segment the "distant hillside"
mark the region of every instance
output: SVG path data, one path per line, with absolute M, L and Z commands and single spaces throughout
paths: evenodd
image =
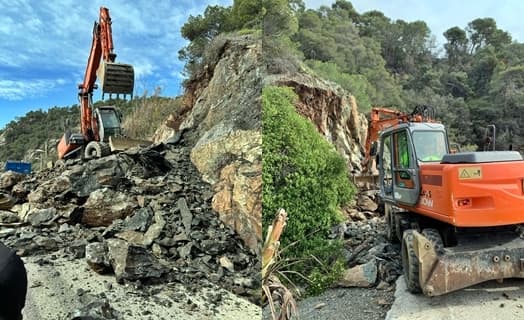
M 56 145 L 67 127 L 74 131 L 79 131 L 79 123 L 80 111 L 78 105 L 67 107 L 53 107 L 45 111 L 41 110 L 31 111 L 25 115 L 10 122 L 0 133 L 0 164 L 8 160 L 18 160 L 31 161 L 38 168 L 38 156 L 32 155 L 36 149 L 44 150 L 47 144 L 48 157 L 44 162 L 56 159 Z M 107 105 L 115 105 L 121 110 L 124 116 L 123 125 L 126 133 L 133 138 L 146 139 L 153 135 L 156 129 L 171 113 L 175 113 L 180 104 L 180 99 L 167 98 L 156 96 L 148 97 L 142 96 L 129 101 L 117 100 L 96 102 L 94 106 Z
M 7 160 L 29 160 L 30 155 L 27 150 L 34 150 L 43 147 L 47 140 L 50 150 L 55 144 L 64 132 L 65 124 L 67 122 L 74 124 L 79 119 L 79 107 L 75 105 L 70 107 L 53 107 L 45 111 L 41 110 L 31 111 L 25 115 L 10 122 L 0 133 L 3 138 L 3 143 L 0 147 L 0 161 L 4 162 Z

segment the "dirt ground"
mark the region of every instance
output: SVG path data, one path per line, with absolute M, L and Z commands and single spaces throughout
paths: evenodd
M 330 289 L 320 295 L 303 299 L 298 302 L 299 317 L 292 320 L 380 320 L 385 319 L 387 313 L 390 308 L 394 298 L 394 286 L 383 290 L 379 290 L 375 288 L 336 288 Z M 266 320 L 272 319 L 268 308 L 264 308 L 263 313 L 263 319 Z
M 307 298 L 298 303 L 301 320 L 375 320 L 384 319 L 388 310 L 393 302 L 393 287 L 386 290 L 380 290 L 373 288 L 335 288 L 327 291 L 319 296 Z

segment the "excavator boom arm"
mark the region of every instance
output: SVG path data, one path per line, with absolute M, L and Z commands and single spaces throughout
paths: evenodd
M 99 21 L 94 23 L 91 49 L 86 68 L 83 83 L 79 85 L 79 97 L 81 108 L 81 131 L 86 141 L 99 140 L 98 131 L 96 127 L 96 123 L 93 123 L 93 113 L 91 103 L 92 92 L 95 88 L 95 84 L 97 77 L 97 72 L 102 60 L 106 62 L 113 62 L 116 56 L 113 52 L 113 45 L 111 23 L 111 18 L 109 14 L 109 10 L 104 7 L 100 7 Z
M 380 107 L 375 107 L 371 109 L 370 118 L 365 145 L 365 156 L 362 162 L 363 172 L 367 172 L 370 168 L 370 162 L 372 155 L 372 146 L 374 142 L 378 141 L 380 132 L 387 128 L 406 122 L 435 122 L 432 109 L 428 106 L 417 106 L 411 114 L 406 113 L 396 110 Z

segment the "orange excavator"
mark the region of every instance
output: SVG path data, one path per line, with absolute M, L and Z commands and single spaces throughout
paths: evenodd
M 435 121 L 433 109 L 428 106 L 419 106 L 410 114 L 383 108 L 373 108 L 371 117 L 363 166 L 368 167 L 374 157 L 377 161 L 380 189 L 378 196 L 379 201 L 384 207 L 388 239 L 393 242 L 401 242 L 402 263 L 407 287 L 413 293 L 421 292 L 429 296 L 437 296 L 489 280 L 511 278 L 524 278 L 524 160 L 518 151 L 451 152 L 445 126 Z
M 76 157 L 95 158 L 102 157 L 119 148 L 113 147 L 114 141 L 120 139 L 126 141 L 121 129 L 122 114 L 113 106 L 102 106 L 94 109 L 92 102 L 93 91 L 99 87 L 95 84 L 97 76 L 102 88 L 102 94 L 108 93 L 110 97 L 115 93 L 119 98 L 121 93 L 124 98 L 128 95 L 132 96 L 134 85 L 134 70 L 132 66 L 127 64 L 115 63 L 116 55 L 113 51 L 113 45 L 111 23 L 111 17 L 107 8 L 101 6 L 99 16 L 99 21 L 94 23 L 92 44 L 83 81 L 78 87 L 79 91 L 80 111 L 80 133 L 66 132 L 57 145 L 58 159 L 67 159 Z

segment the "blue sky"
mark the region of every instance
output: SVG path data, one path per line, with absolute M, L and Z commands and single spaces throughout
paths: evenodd
M 0 129 L 17 116 L 22 116 L 29 110 L 45 109 L 55 106 L 69 106 L 77 103 L 77 85 L 82 82 L 91 45 L 93 22 L 98 19 L 100 5 L 109 9 L 112 20 L 114 51 L 117 55 L 116 61 L 133 65 L 135 69 L 135 94 L 141 95 L 147 89 L 149 93 L 157 86 L 161 87 L 163 96 L 175 96 L 181 93 L 181 86 L 183 62 L 178 60 L 178 51 L 187 43 L 180 37 L 180 28 L 190 15 L 202 14 L 207 5 L 231 5 L 234 0 L 209 0 L 201 1 L 179 0 L 162 1 L 140 0 L 120 0 L 90 1 L 56 0 L 39 1 L 25 0 L 0 0 L 2 11 L 0 18 Z M 99 100 L 101 96 L 100 92 L 95 91 L 94 99 Z
M 425 21 L 435 37 L 436 43 L 442 45 L 446 41 L 442 35 L 446 30 L 452 27 L 457 26 L 463 29 L 467 26 L 467 24 L 477 18 L 482 18 L 491 17 L 496 21 L 498 28 L 507 31 L 511 34 L 513 39 L 519 42 L 524 42 L 524 30 L 522 20 L 522 15 L 524 12 L 524 1 L 518 0 L 506 0 L 502 1 L 484 0 L 371 0 L 350 0 L 356 10 L 360 14 L 372 10 L 376 10 L 380 11 L 393 20 L 401 19 L 408 22 L 419 20 Z M 329 6 L 336 1 L 333 0 L 305 0 L 306 7 L 316 9 L 323 5 Z

